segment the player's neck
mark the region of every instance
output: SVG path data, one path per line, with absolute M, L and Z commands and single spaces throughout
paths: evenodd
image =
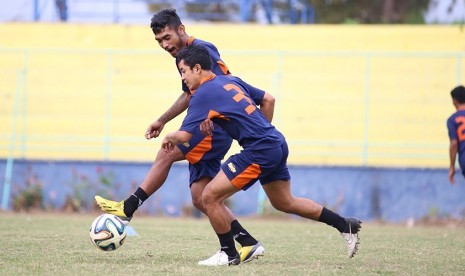
M 184 45 L 189 45 L 190 43 L 190 41 L 188 41 L 192 38 L 186 33 L 184 33 L 181 35 L 181 39 Z
M 201 84 L 203 84 L 203 83 L 212 79 L 216 76 L 215 75 L 212 71 L 208 70 L 202 70 L 201 74 L 200 78 L 201 76 Z
M 465 104 L 460 104 L 457 106 L 457 110 L 465 110 Z

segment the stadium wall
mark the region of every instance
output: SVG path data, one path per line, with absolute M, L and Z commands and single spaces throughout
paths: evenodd
M 462 217 L 463 205 L 460 200 L 463 190 L 463 182 L 453 187 L 447 183 L 448 145 L 445 120 L 453 111 L 449 93 L 451 88 L 465 79 L 465 32 L 458 26 L 354 26 L 342 25 L 328 26 L 194 25 L 187 24 L 187 34 L 215 42 L 233 73 L 276 96 L 277 102 L 274 124 L 286 135 L 291 152 L 289 160 L 296 194 L 311 197 L 346 214 L 355 214 L 367 219 L 403 220 L 410 217 L 419 218 L 432 213 Z M 100 187 L 100 191 L 116 198 L 124 197 L 140 182 L 160 145 L 158 140 L 147 142 L 143 136 L 146 126 L 172 103 L 180 90 L 180 82 L 171 57 L 157 46 L 148 26 L 64 24 L 1 24 L 0 63 L 0 156 L 3 160 L 0 165 L 2 203 L 12 202 L 8 189 L 14 194 L 31 183 L 43 185 L 46 205 L 62 208 L 68 194 L 90 205 L 92 184 Z M 184 165 L 174 166 L 167 184 L 146 207 L 146 212 L 179 214 L 189 200 Z M 255 186 L 253 192 L 241 193 L 233 203 L 238 214 L 256 213 L 262 196 Z M 181 120 L 177 119 L 165 127 L 166 132 L 176 129 Z M 230 152 L 239 150 L 236 144 Z
M 453 111 L 449 94 L 450 89 L 465 79 L 465 32 L 458 26 L 358 26 L 345 25 L 277 26 L 208 24 L 187 26 L 188 33 L 215 43 L 234 74 L 274 95 L 278 100 L 273 123 L 286 135 L 291 152 L 289 163 L 299 165 L 417 167 L 439 168 L 447 165 L 445 120 Z M 0 93 L 1 103 L 0 156 L 27 159 L 128 161 L 132 162 L 151 161 L 153 150 L 159 147 L 159 140 L 146 143 L 142 135 L 148 124 L 179 96 L 180 81 L 171 57 L 158 47 L 148 26 L 48 24 L 1 24 L 0 35 L 5 38 L 0 43 Z M 180 125 L 182 115 L 164 128 L 167 133 Z M 230 152 L 238 152 L 236 144 Z
M 380 220 L 390 222 L 402 222 L 410 220 L 454 218 L 452 219 L 464 219 L 465 205 L 463 198 L 465 191 L 465 183 L 461 180 L 454 186 L 447 183 L 447 169 L 414 169 L 338 167 L 290 166 L 290 171 L 292 178 L 292 191 L 294 195 L 311 198 L 343 215 L 356 216 L 364 220 Z M 120 200 L 126 198 L 140 184 L 151 165 L 150 163 L 104 162 L 90 162 L 72 161 L 62 162 L 17 160 L 13 167 L 11 206 L 25 193 L 35 187 L 40 187 L 43 195 L 43 207 L 47 210 L 68 210 L 89 211 L 97 208 L 92 198 L 95 194 Z M 192 206 L 188 184 L 188 170 L 185 162 L 173 166 L 166 182 L 140 209 L 139 213 L 169 216 L 193 216 L 198 215 Z M 272 208 L 264 195 L 258 182 L 246 192 L 242 191 L 233 196 L 230 205 L 236 215 L 243 216 L 254 216 L 258 214 L 276 216 L 283 215 Z M 6 160 L 0 160 L 0 171 L 5 171 Z

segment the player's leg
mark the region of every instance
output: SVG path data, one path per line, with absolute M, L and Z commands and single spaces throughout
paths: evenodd
M 270 170 L 268 172 L 266 161 L 262 169 L 263 172 L 260 178 L 263 188 L 269 199 L 271 204 L 277 209 L 284 212 L 298 215 L 302 217 L 322 222 L 334 227 L 339 231 L 346 241 L 348 248 L 348 256 L 353 257 L 358 248 L 359 239 L 358 234 L 361 222 L 357 219 L 353 218 L 344 218 L 310 199 L 293 196 L 291 192 L 290 176 L 287 166 L 287 159 L 289 152 L 285 140 L 280 148 L 273 149 L 263 153 L 257 156 L 258 160 L 269 160 L 263 157 L 270 156 L 270 160 L 281 160 L 276 166 L 269 166 Z
M 314 220 L 318 220 L 322 212 L 323 207 L 319 204 L 310 199 L 294 197 L 290 191 L 290 181 L 278 180 L 277 181 L 269 182 L 262 186 L 270 201 L 273 207 L 280 211 L 287 213 L 295 214 L 306 218 Z
M 358 249 L 359 239 L 358 233 L 360 229 L 361 222 L 357 219 L 353 218 L 344 218 L 310 199 L 297 197 L 293 196 L 290 191 L 290 181 L 277 180 L 263 185 L 262 186 L 270 201 L 273 207 L 283 212 L 298 215 L 302 217 L 325 223 L 337 229 L 345 239 L 348 247 L 348 257 L 350 258 L 354 256 Z
M 238 252 L 235 247 L 233 235 L 231 229 L 231 217 L 223 201 L 235 193 L 240 190 L 234 186 L 233 186 L 225 174 L 221 170 L 205 188 L 202 194 L 202 202 L 211 224 L 218 237 L 220 244 L 220 250 L 210 258 L 199 262 L 199 265 L 207 265 L 211 266 L 224 265 L 236 265 L 240 263 L 240 257 Z
M 147 174 L 141 184 L 132 195 L 125 200 L 118 202 L 105 199 L 99 196 L 95 196 L 95 200 L 104 212 L 116 215 L 126 222 L 131 220 L 134 213 L 143 202 L 162 186 L 166 179 L 173 163 L 185 159 L 183 154 L 176 146 L 173 151 L 168 153 L 162 149 L 159 150 L 156 158 Z
M 264 246 L 251 235 L 239 222 L 234 216 L 231 210 L 226 206 L 225 207 L 228 214 L 232 233 L 235 240 L 240 244 L 240 248 L 238 250 L 241 258 L 241 262 L 249 262 L 259 257 L 257 256 L 263 256 L 265 250 Z M 205 188 L 212 178 L 208 177 L 202 177 L 191 184 L 191 194 L 193 205 L 204 214 L 207 214 L 202 201 L 202 194 Z
M 203 206 L 202 201 L 202 193 L 206 185 L 210 182 L 212 178 L 208 177 L 202 177 L 202 178 L 198 180 L 193 182 L 190 186 L 192 202 L 194 206 L 195 207 L 200 211 L 205 214 L 206 214 L 206 212 Z

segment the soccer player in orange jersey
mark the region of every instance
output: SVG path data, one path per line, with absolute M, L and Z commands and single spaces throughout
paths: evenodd
M 358 249 L 361 221 L 355 218 L 344 218 L 310 199 L 295 197 L 290 192 L 290 176 L 287 165 L 288 147 L 284 136 L 271 123 L 256 105 L 256 96 L 263 92 L 236 77 L 228 75 L 217 75 L 211 71 L 211 62 L 207 49 L 201 45 L 193 45 L 184 48 L 177 54 L 178 66 L 182 74 L 182 78 L 190 90 L 196 90 L 190 101 L 186 116 L 179 130 L 166 135 L 162 143 L 162 148 L 169 152 L 175 149 L 175 145 L 189 141 L 196 132 L 201 128 L 208 131 L 209 122 L 213 121 L 235 139 L 243 149 L 240 153 L 231 156 L 223 163 L 219 172 L 205 188 L 202 195 L 203 204 L 212 226 L 217 235 L 220 242 L 220 250 L 208 259 L 199 262 L 199 265 L 215 266 L 222 265 L 236 265 L 240 263 L 239 255 L 234 245 L 233 235 L 229 221 L 229 213 L 223 201 L 242 189 L 246 190 L 259 180 L 272 205 L 278 210 L 325 223 L 337 229 L 346 241 L 348 249 L 348 257 L 352 258 Z
M 465 87 L 461 85 L 456 87 L 451 91 L 451 95 L 454 107 L 456 108 L 456 112 L 449 117 L 447 121 L 447 125 L 450 142 L 449 153 L 450 161 L 449 172 L 448 177 L 451 184 L 455 184 L 454 174 L 455 176 L 455 166 L 457 155 L 458 154 L 460 169 L 461 167 L 462 176 L 465 176 Z
M 187 159 L 189 163 L 190 179 L 190 187 L 193 205 L 205 214 L 201 196 L 204 188 L 220 169 L 221 161 L 229 150 L 232 140 L 221 128 L 216 128 L 212 136 L 203 135 L 199 130 L 195 132 L 190 140 L 177 145 L 170 153 L 160 150 L 151 168 L 143 181 L 134 193 L 125 200 L 118 202 L 105 199 L 99 196 L 95 197 L 97 203 L 103 211 L 116 215 L 128 223 L 131 219 L 134 213 L 143 202 L 160 188 L 166 180 L 171 166 L 174 162 Z M 175 58 L 180 50 L 189 45 L 201 45 L 207 49 L 212 65 L 211 70 L 218 75 L 230 74 L 228 67 L 222 60 L 217 49 L 213 44 L 188 35 L 175 9 L 163 9 L 152 17 L 150 26 L 158 45 Z M 264 246 L 252 236 L 235 218 L 230 209 L 227 210 L 234 238 L 241 246 L 239 251 L 242 262 L 247 262 L 264 254 Z M 193 92 L 182 82 L 182 93 L 172 106 L 162 115 L 149 126 L 144 136 L 149 139 L 158 137 L 163 129 L 164 125 L 187 109 Z M 256 102 L 271 122 L 274 108 L 274 99 L 269 93 L 263 93 L 256 97 Z

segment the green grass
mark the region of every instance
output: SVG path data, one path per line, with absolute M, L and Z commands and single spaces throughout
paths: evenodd
M 456 226 L 416 226 L 408 229 L 403 225 L 385 225 L 370 223 L 363 223 L 359 253 L 352 259 L 347 259 L 345 243 L 337 231 L 323 224 L 295 219 L 268 219 L 240 218 L 241 223 L 265 245 L 266 251 L 264 257 L 247 264 L 231 267 L 202 267 L 197 265 L 198 261 L 211 255 L 218 249 L 218 240 L 206 219 L 147 217 L 136 216 L 131 224 L 139 235 L 128 237 L 121 248 L 113 252 L 102 252 L 92 245 L 88 233 L 91 222 L 98 214 L 75 215 L 71 214 L 28 214 L 0 213 L 0 275 L 100 275 L 104 274 L 125 275 L 216 275 L 220 274 L 233 275 L 295 275 L 328 274 L 358 275 L 362 274 L 465 275 L 465 228 Z

